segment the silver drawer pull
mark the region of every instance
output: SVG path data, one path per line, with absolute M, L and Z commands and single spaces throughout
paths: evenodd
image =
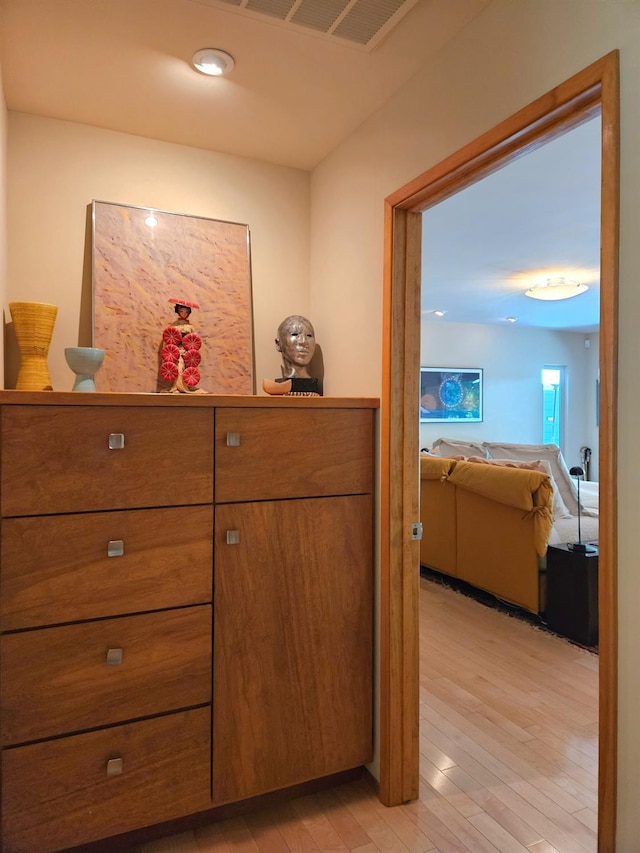
M 118 665 L 122 663 L 123 659 L 123 648 L 112 648 L 107 651 L 106 660 L 107 665 Z
M 233 447 L 240 446 L 240 433 L 226 433 L 226 446 Z
M 106 773 L 107 777 L 119 775 L 123 773 L 123 758 L 114 758 L 108 760 L 106 766 Z
M 240 530 L 226 530 L 226 543 L 230 545 L 239 544 L 240 540 Z
M 118 434 L 110 434 L 108 440 L 108 445 L 109 449 L 124 449 L 125 445 L 125 438 L 124 434 L 120 433 Z
M 107 557 L 118 557 L 124 555 L 124 544 L 123 540 L 111 540 L 108 542 L 107 553 Z

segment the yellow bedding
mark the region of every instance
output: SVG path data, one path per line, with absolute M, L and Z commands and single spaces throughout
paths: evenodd
M 500 503 L 523 510 L 527 514 L 533 514 L 535 523 L 535 539 L 534 546 L 539 557 L 545 554 L 552 523 L 552 485 L 548 475 L 534 470 L 485 465 L 461 461 L 456 461 L 447 478 L 451 483 Z
M 420 459 L 421 467 L 421 478 L 438 480 L 447 479 L 456 462 L 451 458 L 426 455 L 421 455 Z

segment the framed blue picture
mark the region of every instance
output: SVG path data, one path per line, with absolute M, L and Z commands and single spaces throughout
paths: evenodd
M 481 422 L 483 418 L 483 370 L 478 368 L 420 367 L 420 422 Z

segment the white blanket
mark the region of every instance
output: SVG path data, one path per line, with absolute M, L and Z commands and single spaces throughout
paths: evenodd
M 550 545 L 579 541 L 578 532 L 578 521 L 577 517 L 557 519 L 552 527 L 548 542 Z M 598 543 L 598 517 L 586 516 L 581 514 L 580 523 L 580 541 L 587 543 Z M 581 499 L 582 497 L 582 487 L 581 489 Z
M 594 511 L 597 513 L 599 505 L 599 483 L 590 481 L 581 481 L 580 486 L 580 503 L 585 510 Z
M 599 486 L 598 482 L 580 480 L 580 504 L 582 509 L 580 520 L 580 531 L 578 527 L 578 516 L 554 519 L 554 523 L 549 537 L 548 544 L 556 544 L 581 541 L 585 543 L 598 543 L 598 528 Z

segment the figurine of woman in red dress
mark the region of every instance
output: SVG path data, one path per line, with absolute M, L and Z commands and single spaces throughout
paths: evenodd
M 200 380 L 201 347 L 202 341 L 189 320 L 193 308 L 199 308 L 198 304 L 180 299 L 171 298 L 169 302 L 173 304 L 177 319 L 163 330 L 162 339 L 160 377 L 163 382 L 169 384 L 168 393 L 206 393 L 198 387 Z

